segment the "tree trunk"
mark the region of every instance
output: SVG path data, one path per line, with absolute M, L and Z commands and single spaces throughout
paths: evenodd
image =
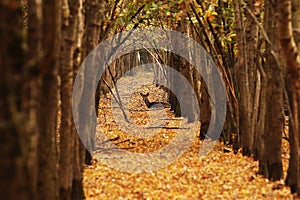
M 268 169 L 268 173 L 265 173 L 264 176 L 272 180 L 279 180 L 283 177 L 283 173 L 281 155 L 281 148 L 283 125 L 283 89 L 282 70 L 279 62 L 278 53 L 279 46 L 278 23 L 278 14 L 277 3 L 266 2 L 265 5 L 265 28 L 272 44 L 267 44 L 266 47 L 267 56 L 266 57 L 266 62 L 267 88 L 267 107 L 265 131 L 264 137 L 264 141 L 266 160 L 265 160 Z M 278 49 L 274 49 L 275 46 Z
M 260 107 L 259 112 L 259 116 L 257 126 L 257 130 L 255 136 L 254 156 L 255 160 L 257 158 L 259 162 L 258 173 L 259 174 L 263 174 L 267 173 L 267 168 L 265 160 L 265 148 L 264 144 L 265 130 L 265 124 L 267 101 L 266 102 L 267 96 L 267 77 L 262 65 L 262 59 L 260 58 L 257 63 L 258 63 L 260 72 L 261 79 L 261 83 L 260 98 L 259 103 Z
M 279 2 L 280 12 L 280 39 L 284 54 L 287 65 L 287 73 L 285 79 L 287 91 L 291 108 L 291 127 L 289 128 L 290 148 L 290 159 L 287 177 L 285 181 L 287 185 L 291 187 L 292 193 L 297 192 L 298 196 L 300 196 L 300 150 L 299 152 L 300 146 L 299 121 L 300 107 L 299 109 L 300 101 L 300 59 L 296 43 L 293 36 L 292 18 L 291 11 L 292 13 L 291 0 L 284 0 Z
M 246 48 L 246 56 L 247 54 L 246 60 L 248 68 L 248 73 L 249 93 L 248 98 L 249 104 L 248 111 L 250 114 L 249 134 L 249 138 L 247 138 L 245 142 L 249 148 L 251 155 L 253 152 L 254 144 L 254 140 L 256 129 L 256 124 L 258 116 L 258 106 L 259 106 L 258 102 L 260 90 L 260 85 L 257 81 L 257 72 L 258 74 L 257 64 L 256 60 L 259 59 L 256 57 L 260 54 L 257 54 L 258 46 L 258 31 L 259 25 L 251 15 L 247 11 L 246 15 L 247 19 L 247 23 L 245 29 L 246 39 L 247 43 Z M 249 0 L 247 3 L 249 9 L 257 18 L 260 22 L 261 6 L 261 2 L 258 0 Z
M 196 102 L 193 102 L 193 98 L 190 93 L 189 88 L 186 84 L 180 84 L 180 95 L 178 100 L 184 104 L 182 105 L 189 105 L 191 106 L 182 108 L 182 114 L 181 112 L 182 117 L 186 117 L 188 120 L 188 122 L 194 122 L 196 119 L 195 113 L 196 109 L 195 110 L 194 106 Z M 185 78 L 188 82 L 191 87 L 193 88 L 193 72 L 192 67 L 189 62 L 184 59 L 181 57 L 179 57 L 179 71 Z M 186 15 L 183 15 L 180 22 L 179 21 L 178 30 L 179 31 L 184 34 L 189 34 L 189 31 L 186 19 Z M 185 44 L 177 44 L 177 46 L 181 47 L 183 52 L 184 51 L 188 51 L 189 47 Z M 191 60 L 191 54 L 190 56 L 189 54 L 190 58 Z M 189 53 L 190 55 L 190 52 L 186 52 Z
M 236 24 L 237 39 L 238 61 L 236 65 L 238 76 L 238 86 L 239 116 L 239 136 L 242 148 L 243 155 L 250 156 L 252 152 L 251 140 L 250 117 L 251 115 L 249 101 L 250 98 L 249 93 L 248 64 L 246 56 L 246 46 L 244 30 L 244 24 L 242 19 L 242 15 L 240 5 L 238 0 L 234 0 L 234 5 Z
M 0 1 L 0 16 L 1 20 L 0 27 L 0 32 L 2 43 L 0 47 L 0 56 L 1 66 L 0 83 L 1 87 L 0 92 L 0 136 L 1 143 L 0 152 L 0 164 L 1 168 L 0 183 L 0 194 L 3 199 L 19 199 L 21 196 L 23 200 L 37 199 L 36 183 L 36 179 L 37 168 L 29 168 L 36 165 L 37 161 L 36 156 L 36 147 L 37 143 L 36 138 L 37 134 L 36 111 L 36 87 L 31 87 L 36 85 L 38 79 L 35 79 L 36 65 L 28 66 L 28 60 L 26 60 L 25 46 L 27 45 L 24 32 L 25 30 L 22 20 L 22 5 L 21 1 Z M 31 46 L 36 49 L 36 45 Z
M 80 0 L 73 1 L 63 0 L 62 12 L 63 13 L 62 18 L 62 40 L 60 54 L 60 69 L 61 87 L 60 91 L 61 103 L 61 117 L 60 140 L 60 148 L 59 171 L 59 189 L 60 199 L 71 199 L 72 195 L 73 169 L 78 163 L 74 163 L 75 159 L 74 156 L 76 156 L 73 152 L 79 153 L 74 145 L 78 145 L 75 141 L 78 137 L 77 132 L 73 130 L 74 123 L 73 125 L 72 104 L 72 93 L 74 72 L 73 65 L 77 58 L 74 54 L 76 49 L 79 37 L 77 36 L 78 32 L 79 22 L 79 16 Z
M 85 148 L 80 138 L 74 125 L 74 123 L 72 129 L 74 135 L 74 148 L 73 155 L 74 153 L 73 159 L 74 157 L 73 164 L 73 171 L 72 190 L 71 199 L 78 200 L 85 199 L 85 197 L 83 189 L 83 182 L 82 184 L 83 178 L 84 161 L 85 155 Z M 80 66 L 81 62 L 82 62 L 80 58 L 81 58 L 80 50 L 82 46 L 83 26 L 83 12 L 82 14 L 83 1 L 79 0 L 80 4 L 79 7 L 78 18 L 78 22 L 76 38 L 77 43 L 76 48 L 74 52 L 73 59 L 73 71 L 75 72 L 73 75 L 73 80 L 74 80 L 77 74 L 76 74 Z
M 95 48 L 99 41 L 100 31 L 100 25 L 103 19 L 104 0 L 87 0 L 85 3 L 85 13 L 86 11 L 85 20 L 85 32 L 84 36 L 85 48 L 83 56 L 85 57 L 93 48 Z M 88 140 L 84 143 L 88 146 L 87 148 L 85 162 L 86 164 L 91 165 L 92 163 L 92 156 L 91 152 L 94 147 L 94 138 L 96 127 L 96 122 L 92 121 L 87 121 L 87 119 L 83 119 L 83 121 L 79 124 L 83 125 L 81 133 L 84 134 L 89 134 L 83 138 L 85 138 Z M 98 109 L 99 96 L 100 94 L 99 90 L 96 91 L 96 94 L 87 94 L 86 92 L 93 88 L 84 83 L 83 93 L 82 94 L 81 104 L 84 102 L 91 102 L 86 105 L 81 105 L 86 107 L 86 112 L 88 112 L 88 116 L 96 117 L 97 116 L 92 116 L 95 111 L 92 109 Z M 89 73 L 85 73 L 83 78 L 83 82 L 87 81 L 87 80 L 91 81 L 92 80 L 96 81 L 96 77 L 85 77 Z M 95 106 L 91 108 L 90 106 L 93 101 L 91 101 L 90 95 L 95 96 Z M 91 133 L 87 131 L 87 130 L 91 130 Z M 88 70 L 87 68 L 84 70 Z
M 205 66 L 202 66 L 203 72 L 205 72 L 201 75 L 207 77 L 207 84 L 206 81 L 205 83 L 203 78 L 201 78 L 201 90 L 200 109 L 200 120 L 201 124 L 200 135 L 200 139 L 205 139 L 205 137 L 206 133 L 207 133 L 211 118 L 212 110 L 210 99 L 208 91 L 208 84 L 210 85 L 212 84 L 212 80 L 209 78 L 213 75 L 211 75 L 211 70 L 209 70 L 210 67 L 207 61 L 205 61 Z
M 53 200 L 58 198 L 58 179 L 57 175 L 58 171 L 57 165 L 58 163 L 57 140 L 57 132 L 56 127 L 57 117 L 58 83 L 57 79 L 58 73 L 58 59 L 60 43 L 60 30 L 61 26 L 60 21 L 60 9 L 61 5 L 59 0 L 48 2 L 44 2 L 42 12 L 43 10 L 43 59 L 39 66 L 39 69 L 42 76 L 40 99 L 38 111 L 38 119 L 39 129 L 41 133 L 39 136 L 39 175 L 38 179 L 39 191 L 39 199 L 49 199 Z
M 178 85 L 177 80 L 174 79 L 175 74 L 174 76 L 173 74 L 174 72 L 170 70 L 168 74 L 168 83 L 170 84 L 169 88 L 174 88 L 174 91 L 169 90 L 169 92 L 168 97 L 169 95 L 170 109 L 172 111 L 174 111 L 175 117 L 180 117 L 181 115 L 180 105 L 178 99 L 179 97 L 175 95 L 180 93 L 179 89 L 181 88 L 175 86 L 177 86 Z M 171 66 L 174 70 L 179 71 L 179 67 L 180 63 L 179 56 L 171 52 L 169 58 L 170 58 L 169 62 L 170 62 L 169 66 Z

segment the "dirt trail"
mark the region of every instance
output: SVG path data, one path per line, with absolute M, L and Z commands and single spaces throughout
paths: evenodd
M 185 140 L 179 140 L 174 144 L 176 148 L 166 154 L 151 158 L 151 163 L 146 161 L 134 167 L 136 157 L 132 157 L 132 163 L 122 163 L 122 159 L 128 159 L 127 154 L 138 153 L 148 155 L 161 149 L 173 143 L 179 131 L 174 127 L 185 127 L 184 120 L 174 118 L 173 114 L 166 109 L 156 110 L 150 113 L 138 92 L 150 93 L 150 101 L 166 101 L 166 95 L 164 91 L 150 84 L 141 86 L 130 95 L 130 89 L 124 90 L 128 93 L 122 93 L 129 101 L 127 111 L 133 123 L 142 126 L 136 133 L 141 135 L 129 134 L 125 132 L 133 127 L 125 127 L 125 130 L 121 130 L 119 121 L 123 114 L 118 111 L 118 107 L 114 103 L 111 110 L 111 96 L 101 98 L 99 121 L 96 137 L 97 149 L 95 155 L 98 161 L 91 166 L 86 168 L 84 174 L 84 186 L 87 199 L 209 199 L 293 199 L 288 187 L 283 186 L 283 181 L 271 182 L 256 175 L 257 163 L 252 158 L 242 157 L 240 153 L 235 156 L 232 152 L 224 153 L 224 145 L 218 142 L 209 154 L 200 158 L 199 153 L 204 143 L 195 136 L 187 151 L 179 158 L 166 167 L 149 173 L 140 173 L 124 172 L 111 168 L 104 164 L 105 160 L 112 161 L 122 169 L 128 170 L 141 169 L 148 170 L 155 166 L 159 166 L 164 158 L 177 154 L 176 149 L 180 151 Z M 126 77 L 120 86 L 121 90 L 130 87 L 138 81 L 135 77 Z M 285 172 L 288 158 L 285 150 L 283 156 Z M 152 77 L 145 73 L 144 79 L 150 82 Z M 161 111 L 166 111 L 164 118 L 152 116 L 159 116 Z M 193 134 L 191 129 L 186 129 L 184 134 Z M 170 127 L 160 129 L 157 124 L 163 127 Z M 117 110 L 113 116 L 112 110 Z M 151 125 L 150 118 L 154 118 Z M 114 141 L 107 142 L 107 138 Z

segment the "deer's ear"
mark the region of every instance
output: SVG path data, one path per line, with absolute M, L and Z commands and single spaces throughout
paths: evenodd
M 146 95 L 147 97 L 149 95 L 149 91 Z
M 144 94 L 140 93 L 141 96 L 144 96 L 142 95 Z

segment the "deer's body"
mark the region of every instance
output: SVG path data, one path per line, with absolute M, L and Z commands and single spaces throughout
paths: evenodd
M 156 105 L 162 105 L 164 107 L 169 107 L 169 104 L 162 102 L 150 102 L 148 98 L 149 97 L 149 93 L 145 94 L 140 93 L 140 94 L 142 97 L 145 103 L 148 108 L 154 107 Z

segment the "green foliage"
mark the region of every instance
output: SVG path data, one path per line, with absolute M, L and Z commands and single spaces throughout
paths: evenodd
M 182 20 L 182 17 L 187 17 L 187 14 L 190 14 L 192 22 L 196 25 L 198 23 L 196 17 L 192 14 L 190 4 L 194 6 L 204 25 L 209 31 L 214 31 L 220 41 L 220 43 L 223 47 L 234 44 L 235 39 L 234 24 L 234 14 L 231 1 L 225 0 L 218 0 L 204 1 L 199 4 L 193 1 L 177 0 L 169 0 L 163 1 L 156 0 L 152 1 L 146 0 L 122 0 L 118 1 L 108 1 L 106 7 L 107 9 L 104 26 L 110 26 L 111 30 L 111 34 L 115 34 L 115 30 L 122 31 L 132 29 L 137 23 L 139 27 L 164 27 L 170 29 L 175 29 L 178 21 Z M 210 35 L 212 41 L 217 39 Z M 214 30 L 209 30 L 210 25 Z
M 114 1 L 108 1 L 106 6 L 107 10 L 105 20 L 105 24 L 113 23 L 112 29 L 122 30 L 126 29 L 127 30 L 131 29 L 135 23 L 139 23 L 140 27 L 146 26 L 148 27 L 155 26 L 170 28 L 172 28 L 172 24 L 176 24 L 176 21 L 180 20 L 182 15 L 187 12 L 188 3 L 186 1 L 182 0 L 153 1 L 143 0 L 139 1 L 135 0 L 132 1 L 124 0 L 118 2 L 114 13 L 112 13 L 113 8 L 116 2 Z M 144 8 L 137 14 L 140 8 Z

